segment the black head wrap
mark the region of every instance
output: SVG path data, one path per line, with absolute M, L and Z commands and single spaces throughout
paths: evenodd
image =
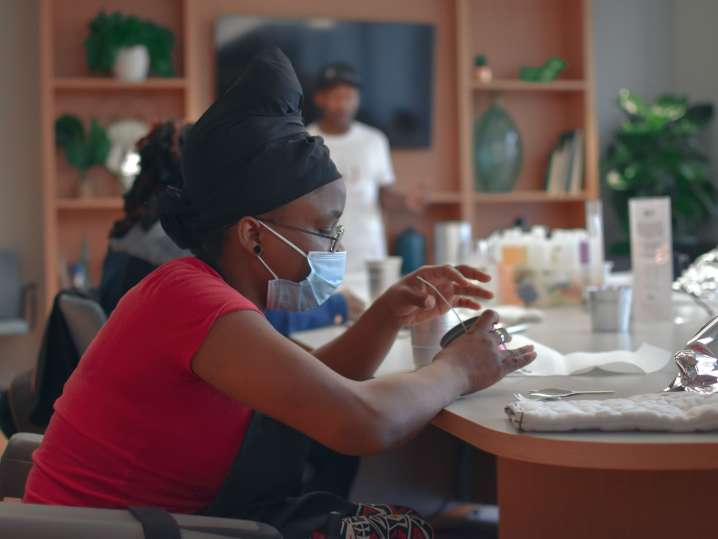
M 266 49 L 256 56 L 237 80 L 202 116 L 192 127 L 182 149 L 183 189 L 169 189 L 163 198 L 161 219 L 164 229 L 179 247 L 201 251 L 205 236 L 235 223 L 243 217 L 262 214 L 286 204 L 340 177 L 321 138 L 309 136 L 302 120 L 303 93 L 291 63 L 279 49 Z

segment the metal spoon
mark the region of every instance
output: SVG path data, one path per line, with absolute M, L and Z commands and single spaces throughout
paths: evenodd
M 559 399 L 583 395 L 603 395 L 616 393 L 612 390 L 573 390 L 554 388 L 547 388 L 545 389 L 528 391 L 527 394 L 531 397 L 541 399 Z

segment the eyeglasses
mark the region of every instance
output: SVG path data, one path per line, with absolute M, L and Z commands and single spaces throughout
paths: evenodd
M 290 225 L 285 224 L 270 220 L 265 219 L 261 219 L 261 222 L 296 231 L 330 240 L 329 252 L 334 252 L 338 244 L 341 240 L 344 234 L 344 226 L 340 224 L 336 225 L 332 234 L 327 234 Z

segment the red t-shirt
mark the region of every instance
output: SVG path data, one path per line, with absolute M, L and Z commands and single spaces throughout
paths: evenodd
M 82 358 L 55 405 L 55 411 L 41 446 L 33 456 L 34 465 L 27 482 L 24 501 L 34 503 L 113 508 L 132 506 L 154 506 L 181 513 L 196 512 L 209 504 L 217 493 L 240 447 L 251 416 L 250 408 L 220 392 L 193 373 L 190 362 L 215 320 L 228 312 L 259 309 L 228 285 L 210 266 L 194 258 L 182 258 L 161 266 L 126 294 Z

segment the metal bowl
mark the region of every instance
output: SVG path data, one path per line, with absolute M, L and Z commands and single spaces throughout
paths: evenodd
M 479 317 L 477 316 L 466 320 L 461 324 L 457 324 L 444 334 L 440 341 L 440 347 L 445 348 L 451 344 L 455 339 L 464 334 L 467 330 L 471 328 Z M 510 341 L 510 335 L 504 326 L 500 324 L 495 324 L 492 331 L 498 335 L 500 339 L 500 345 L 504 345 Z

